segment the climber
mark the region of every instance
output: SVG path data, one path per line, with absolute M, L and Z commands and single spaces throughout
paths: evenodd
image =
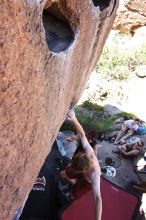
M 84 131 L 82 127 L 78 121 L 73 110 L 69 111 L 68 116 L 70 120 L 75 127 L 80 137 L 81 142 L 84 150 L 84 152 L 80 152 L 74 156 L 73 160 L 72 161 L 64 170 L 60 172 L 61 177 L 65 179 L 72 184 L 72 186 L 71 195 L 72 199 L 77 199 L 79 198 L 89 190 L 92 189 L 93 191 L 94 198 L 95 204 L 95 210 L 96 220 L 101 220 L 102 208 L 102 202 L 100 188 L 100 170 L 99 163 L 93 149 L 90 145 L 87 139 Z

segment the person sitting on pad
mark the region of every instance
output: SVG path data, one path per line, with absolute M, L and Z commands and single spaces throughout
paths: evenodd
M 101 173 L 99 163 L 97 158 L 92 147 L 90 145 L 88 141 L 84 131 L 82 127 L 78 121 L 73 110 L 69 111 L 68 116 L 70 120 L 75 127 L 80 137 L 81 142 L 84 150 L 84 152 L 80 152 L 76 154 L 71 163 L 67 166 L 66 166 L 64 170 L 60 172 L 60 176 L 65 179 L 70 183 L 72 184 L 72 186 L 71 195 L 72 199 L 78 199 L 90 190 L 92 189 L 94 197 L 95 205 L 95 219 L 97 220 L 101 220 L 102 210 L 102 202 L 100 188 L 100 175 Z
M 128 158 L 137 156 L 141 151 L 142 147 L 144 146 L 144 142 L 141 140 L 136 141 L 138 142 L 131 142 L 130 144 L 130 142 L 117 147 L 117 150 L 111 152 L 116 153 L 121 153 L 124 157 Z
M 138 129 L 138 125 L 140 124 L 140 120 L 136 118 L 137 119 L 133 119 L 127 120 L 123 123 L 122 128 L 118 134 L 115 140 L 115 143 L 113 144 L 119 144 L 119 143 L 124 141 L 129 137 L 133 135 L 135 131 L 136 132 Z

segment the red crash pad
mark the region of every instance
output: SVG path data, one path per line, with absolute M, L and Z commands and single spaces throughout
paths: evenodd
M 138 198 L 134 195 L 130 193 L 125 191 L 119 187 L 108 181 L 102 178 L 101 183 L 101 190 L 103 205 L 102 220 L 132 220 L 134 215 L 138 209 L 140 205 L 140 202 Z M 92 191 L 89 191 L 89 192 L 80 198 L 80 199 L 76 200 L 70 205 L 62 211 L 61 215 L 61 219 L 64 220 L 95 220 L 95 216 L 94 203 Z

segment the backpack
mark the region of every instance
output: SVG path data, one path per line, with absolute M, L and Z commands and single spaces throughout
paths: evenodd
M 144 124 L 142 124 L 138 126 L 137 134 L 142 135 L 146 134 L 146 125 Z

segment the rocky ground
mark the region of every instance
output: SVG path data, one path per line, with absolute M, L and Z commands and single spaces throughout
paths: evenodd
M 146 144 L 142 152 L 139 156 L 132 160 L 133 159 L 125 159 L 121 156 L 112 152 L 112 150 L 116 149 L 117 145 L 116 147 L 113 143 L 109 143 L 106 141 L 101 141 L 103 142 L 99 142 L 98 157 L 100 163 L 100 167 L 104 169 L 107 165 L 105 161 L 107 157 L 108 158 L 111 158 L 115 163 L 111 166 L 114 168 L 115 172 L 115 176 L 111 176 L 107 173 L 102 173 L 102 176 L 119 186 L 125 189 L 129 186 L 131 182 L 135 182 L 139 183 L 145 181 L 146 181 L 146 173 L 140 174 L 142 173 L 135 172 L 142 170 L 143 166 L 146 165 L 146 162 L 143 157 L 145 152 L 146 155 Z M 61 141 L 63 144 L 66 155 L 68 157 L 71 159 L 74 152 L 76 148 L 76 141 L 70 142 L 68 142 L 65 138 L 74 134 L 70 131 L 64 131 L 66 132 L 61 132 L 59 133 L 59 137 Z M 146 205 L 146 199 L 143 194 L 143 201 L 142 205 L 146 216 L 146 208 L 145 203 Z M 141 136 L 145 143 L 146 143 L 146 135 Z M 135 167 L 138 166 L 137 168 Z
M 103 167 L 106 166 L 105 159 L 108 157 L 112 158 L 112 160 L 116 163 L 112 166 L 116 169 L 116 175 L 113 177 L 108 176 L 105 175 L 109 180 L 124 188 L 126 188 L 128 185 L 130 181 L 135 181 L 137 182 L 142 181 L 146 181 L 146 174 L 142 175 L 144 174 L 137 173 L 134 171 L 135 166 L 139 166 L 139 170 L 141 166 L 146 164 L 146 161 L 144 161 L 143 157 L 146 152 L 146 146 L 144 146 L 143 152 L 137 157 L 134 159 L 125 159 L 121 156 L 112 152 L 112 150 L 114 150 L 118 147 L 112 143 L 108 143 L 107 141 L 101 141 L 103 142 L 98 141 L 99 143 L 98 156 L 98 160 L 99 158 L 101 168 L 105 168 Z M 74 133 L 70 131 L 66 131 L 64 132 L 60 132 L 58 136 L 63 144 L 66 153 L 65 155 L 71 159 L 76 149 L 77 145 L 76 141 L 74 141 L 70 142 L 66 140 L 66 137 L 74 135 L 72 134 Z M 142 138 L 146 144 L 146 135 L 143 135 Z

